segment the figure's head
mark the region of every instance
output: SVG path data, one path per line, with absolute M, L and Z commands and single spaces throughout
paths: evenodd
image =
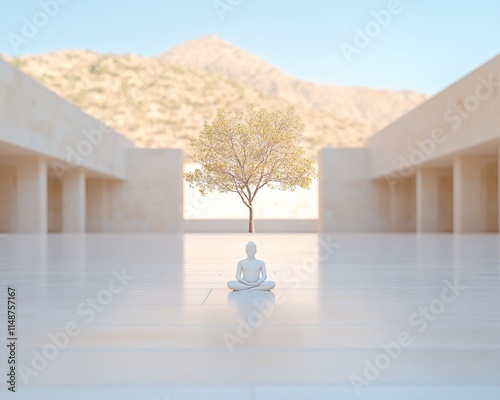
M 255 256 L 256 252 L 257 252 L 256 245 L 253 241 L 251 241 L 247 243 L 246 248 L 246 254 L 251 257 Z

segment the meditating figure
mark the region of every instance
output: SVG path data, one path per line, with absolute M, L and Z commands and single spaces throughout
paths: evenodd
M 247 258 L 238 262 L 237 266 L 236 277 L 237 281 L 230 281 L 227 283 L 227 287 L 235 291 L 248 290 L 270 290 L 275 287 L 275 283 L 272 281 L 266 281 L 267 275 L 264 261 L 256 259 L 255 255 L 257 251 L 255 242 L 250 241 L 246 246 L 246 250 Z

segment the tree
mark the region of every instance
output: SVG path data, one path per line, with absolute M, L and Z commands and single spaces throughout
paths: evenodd
M 249 232 L 255 232 L 253 206 L 258 191 L 265 186 L 275 189 L 292 191 L 299 187 L 309 189 L 312 182 L 317 176 L 311 161 L 305 159 L 302 144 L 304 124 L 296 114 L 293 108 L 272 112 L 261 109 L 257 110 L 253 107 L 249 107 L 246 112 L 218 109 L 216 118 L 210 126 L 206 121 L 198 138 L 190 140 L 196 154 L 191 159 L 202 166 L 184 176 L 191 188 L 197 188 L 204 197 L 208 192 L 217 191 L 223 193 L 236 192 L 249 210 Z

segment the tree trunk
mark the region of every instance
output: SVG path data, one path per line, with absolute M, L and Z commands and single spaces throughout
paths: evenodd
M 249 233 L 255 233 L 254 224 L 253 213 L 253 209 L 251 205 L 249 208 Z

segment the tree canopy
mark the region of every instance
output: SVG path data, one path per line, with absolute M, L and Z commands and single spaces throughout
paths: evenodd
M 304 151 L 302 147 L 303 134 L 305 127 L 303 122 L 295 113 L 293 108 L 270 112 L 264 109 L 249 107 L 246 111 L 218 109 L 216 118 L 210 125 L 206 122 L 198 138 L 191 139 L 191 146 L 196 150 L 192 159 L 201 166 L 190 173 L 184 175 L 191 188 L 197 188 L 202 195 L 215 191 L 223 193 L 236 192 L 249 210 L 249 232 L 254 232 L 253 213 L 253 204 L 258 191 L 265 186 L 281 190 L 294 190 L 299 187 L 308 189 L 317 175 L 311 161 L 304 158 Z

